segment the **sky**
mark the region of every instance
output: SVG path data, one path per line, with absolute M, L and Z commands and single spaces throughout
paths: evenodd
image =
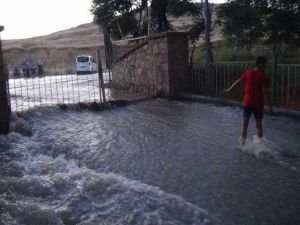
M 1 34 L 1 39 L 19 39 L 45 35 L 77 26 L 81 24 L 92 22 L 93 18 L 89 10 L 92 4 L 92 0 L 0 0 L 0 25 L 4 25 L 5 29 Z M 226 2 L 225 0 L 214 0 L 211 2 L 218 3 Z

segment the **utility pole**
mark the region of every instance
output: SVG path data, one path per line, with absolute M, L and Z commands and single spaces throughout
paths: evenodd
M 206 63 L 212 63 L 213 61 L 212 47 L 211 40 L 211 35 L 212 29 L 211 25 L 212 9 L 208 0 L 204 0 L 203 9 L 204 13 L 205 27 L 205 52 L 206 58 L 205 56 Z
M 0 134 L 8 134 L 9 132 L 9 125 L 10 113 L 11 111 L 8 96 L 8 76 L 7 71 L 5 68 L 3 60 L 2 47 L 1 36 L 0 38 Z M 4 31 L 4 27 L 0 25 L 0 32 Z
M 213 70 L 213 64 L 212 66 L 213 61 L 213 57 L 211 40 L 211 36 L 212 28 L 211 29 L 212 6 L 210 6 L 210 4 L 208 0 L 202 0 L 203 12 L 204 16 L 205 28 L 205 38 L 204 36 L 205 44 L 205 75 L 206 81 L 205 88 L 207 93 L 214 93 Z

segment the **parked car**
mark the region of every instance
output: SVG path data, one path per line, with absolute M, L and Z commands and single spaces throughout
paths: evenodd
M 98 68 L 97 69 L 97 64 L 93 57 L 89 55 L 80 55 L 76 57 L 76 73 L 79 74 L 89 74 L 97 72 Z

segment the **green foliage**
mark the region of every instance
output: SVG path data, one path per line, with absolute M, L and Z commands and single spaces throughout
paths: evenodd
M 100 28 L 106 30 L 114 39 L 120 39 L 126 36 L 141 36 L 147 34 L 147 22 L 146 14 L 147 0 L 94 0 L 91 8 L 91 12 L 94 16 L 94 21 Z M 193 24 L 186 27 L 189 33 L 191 40 L 194 41 L 198 39 L 200 35 L 204 30 L 204 22 L 201 11 L 201 5 L 196 3 L 192 0 L 168 0 L 167 13 L 177 17 L 187 15 L 191 16 L 193 20 Z M 157 16 L 158 12 L 156 7 L 152 7 L 150 18 L 150 27 L 153 33 L 157 30 Z
M 199 39 L 199 36 L 203 33 L 205 29 L 205 25 L 204 20 L 202 13 L 202 4 L 199 4 L 194 1 L 190 0 L 169 0 L 168 13 L 176 17 L 186 16 L 185 15 L 191 16 L 193 23 L 190 25 L 186 26 L 186 29 L 189 35 L 190 41 L 194 42 Z
M 290 45 L 300 45 L 300 0 L 269 0 L 268 2 L 269 6 L 266 9 L 262 15 L 265 19 L 266 35 L 265 35 L 269 43 L 284 43 Z
M 228 0 L 228 2 L 221 7 L 218 15 L 221 19 L 220 23 L 223 25 L 223 33 L 225 38 L 238 45 L 240 43 L 249 47 L 252 43 L 260 38 L 270 44 L 274 45 L 274 51 L 278 51 L 278 49 L 283 44 L 300 46 L 300 0 Z
M 272 49 L 269 45 L 265 45 L 263 52 L 262 50 L 262 46 L 258 46 L 251 51 L 250 54 L 247 50 L 243 49 L 239 49 L 227 40 L 219 41 L 213 43 L 214 49 L 213 47 L 213 52 L 216 62 L 231 62 L 250 61 L 254 61 L 258 55 L 265 55 L 271 62 L 272 56 Z M 281 53 L 278 57 L 278 64 L 300 64 L 300 48 L 293 48 L 285 44 L 282 48 Z M 196 62 L 205 62 L 205 57 L 203 49 L 203 45 L 195 49 L 194 60 Z M 259 53 L 256 52 L 259 51 Z
M 169 0 L 168 10 L 173 16 L 178 17 L 182 16 L 187 15 L 194 17 L 200 15 L 201 15 L 201 9 L 200 5 L 195 3 L 195 2 L 188 0 Z
M 106 31 L 114 38 L 120 39 L 121 37 L 129 35 L 136 36 L 140 35 L 140 28 L 143 21 L 139 21 L 137 15 L 138 13 L 142 14 L 142 12 L 145 6 L 145 1 L 133 0 L 109 0 L 111 1 L 103 0 L 93 0 L 93 3 L 91 7 L 91 12 L 94 16 L 94 22 L 102 29 Z
M 258 38 L 263 36 L 264 27 L 263 26 L 263 22 L 259 14 L 260 10 L 255 1 L 251 0 L 231 0 L 226 3 L 219 8 L 218 15 L 221 20 L 218 22 L 222 24 L 222 32 L 225 38 L 237 46 L 242 47 L 246 46 L 248 51 L 250 51 L 253 43 L 258 40 Z

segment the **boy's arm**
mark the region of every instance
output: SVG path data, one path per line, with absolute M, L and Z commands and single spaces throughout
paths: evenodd
M 240 78 L 234 82 L 229 88 L 224 91 L 228 92 L 231 91 L 235 86 L 241 82 L 241 79 Z

